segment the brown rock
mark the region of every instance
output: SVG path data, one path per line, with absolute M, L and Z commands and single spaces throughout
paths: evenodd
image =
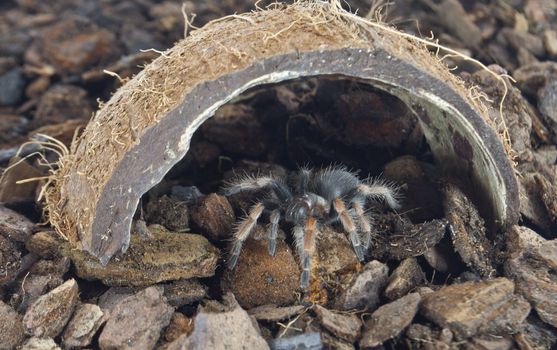
M 425 276 L 416 259 L 417 258 L 407 258 L 401 262 L 399 266 L 394 270 L 388 281 L 384 294 L 389 300 L 395 300 L 400 298 L 416 287 L 419 283 L 423 282 Z
M 30 236 L 35 225 L 28 219 L 24 216 L 12 210 L 0 205 L 0 235 L 2 235 L 8 239 L 19 242 L 25 242 L 28 236 Z
M 98 302 L 98 306 L 105 312 L 109 312 L 123 300 L 134 295 L 141 290 L 137 288 L 127 287 L 111 287 L 104 293 L 99 297 Z
M 153 224 L 159 224 L 172 231 L 184 232 L 189 230 L 189 219 L 187 203 L 179 201 L 165 195 L 154 201 L 151 201 L 147 204 L 145 212 L 145 218 L 148 223 Z
M 88 280 L 101 280 L 104 284 L 112 286 L 142 286 L 151 285 L 163 281 L 185 279 L 195 277 L 208 277 L 213 275 L 219 255 L 218 250 L 213 246 L 201 235 L 170 232 L 158 225 L 152 225 L 148 226 L 153 238 L 141 238 L 132 234 L 130 245 L 127 251 L 116 259 L 112 259 L 106 266 L 101 265 L 99 261 L 87 253 L 82 251 L 66 249 L 66 254 L 70 255 L 75 266 L 77 275 Z
M 359 267 L 360 264 L 352 246 L 347 238 L 345 233 L 335 231 L 329 226 L 324 226 L 318 237 L 316 260 L 316 265 L 318 273 L 322 278 L 326 278 L 326 276 L 337 276 L 340 274 L 344 274 L 354 270 Z
M 406 332 L 406 340 L 409 344 L 409 348 L 422 348 L 426 350 L 448 350 L 453 349 L 454 345 L 452 344 L 454 336 L 450 330 L 446 328 L 439 330 L 435 330 L 425 325 L 415 323 L 409 326 Z
M 369 348 L 379 346 L 386 341 L 395 337 L 403 331 L 412 321 L 417 312 L 421 299 L 420 295 L 416 293 L 412 293 L 388 304 L 384 305 L 379 308 L 372 314 L 370 319 L 365 322 L 364 332 L 359 343 L 361 348 Z
M 483 277 L 491 277 L 495 272 L 493 266 L 491 257 L 493 244 L 487 239 L 484 221 L 480 216 L 478 210 L 462 191 L 456 186 L 448 183 L 443 190 L 445 198 L 444 203 L 445 214 L 450 223 L 449 229 L 454 247 L 461 258 L 468 266 Z
M 207 296 L 207 287 L 202 284 L 196 279 L 189 279 L 185 280 L 178 280 L 164 285 L 164 294 L 167 300 L 170 305 L 177 308 L 200 301 Z
M 508 259 L 505 264 L 505 275 L 515 280 L 517 291 L 530 301 L 543 321 L 555 327 L 557 326 L 557 307 L 554 302 L 557 298 L 557 278 L 554 272 L 557 267 L 557 240 L 553 240 L 547 241 L 533 231 L 525 227 L 514 226 L 507 232 L 508 252 Z
M 557 56 L 557 31 L 549 29 L 546 29 L 543 34 L 543 40 L 545 48 L 549 56 L 553 56 L 553 57 Z
M 174 310 L 166 301 L 161 288 L 153 287 L 149 287 L 123 300 L 114 307 L 106 324 L 99 338 L 99 345 L 101 349 L 152 349 L 159 339 L 162 329 L 168 325 Z
M 198 313 L 195 318 L 193 326 L 193 331 L 190 335 L 184 334 L 168 346 L 166 350 L 191 349 L 189 350 L 204 349 L 211 349 L 215 350 L 234 349 L 240 347 L 246 349 L 269 349 L 267 342 L 262 338 L 248 314 L 238 305 L 229 294 L 225 299 L 226 305 L 213 310 L 206 308 L 202 308 Z
M 23 325 L 27 334 L 38 337 L 55 337 L 61 333 L 72 314 L 78 300 L 78 287 L 75 279 L 70 279 L 63 284 L 37 299 L 27 310 L 23 319 Z
M 356 276 L 352 280 L 348 286 L 336 300 L 336 305 L 339 309 L 344 310 L 359 309 L 372 310 L 376 308 L 379 302 L 380 296 L 387 282 L 388 274 L 388 267 L 384 264 L 375 260 L 366 264 L 361 272 Z
M 24 337 L 24 331 L 22 323 L 22 317 L 14 310 L 8 305 L 1 301 L 0 302 L 0 319 L 2 320 L 0 323 L 0 348 L 5 349 L 11 349 L 15 348 L 23 341 Z
M 452 330 L 459 339 L 465 339 L 483 331 L 495 333 L 508 333 L 510 329 L 514 329 L 526 318 L 530 311 L 529 305 L 522 300 L 515 298 L 513 282 L 505 278 L 498 278 L 493 280 L 455 284 L 445 287 L 436 292 L 424 295 L 420 312 L 424 316 L 442 327 L 446 327 Z
M 28 274 L 27 277 L 23 277 L 19 283 L 20 289 L 12 297 L 12 304 L 16 304 L 19 303 L 18 308 L 18 312 L 23 312 L 40 297 L 55 288 L 61 285 L 64 281 L 61 276 Z
M 259 321 L 267 321 L 274 322 L 283 320 L 288 319 L 296 315 L 300 314 L 305 307 L 301 305 L 297 305 L 284 307 L 278 307 L 274 305 L 263 305 L 252 309 L 248 310 L 248 314 L 253 317 Z
M 32 252 L 45 259 L 52 259 L 57 258 L 62 256 L 62 250 L 64 243 L 63 239 L 54 231 L 40 231 L 30 236 L 29 236 L 25 242 L 25 246 L 28 251 Z
M 32 337 L 25 342 L 22 347 L 21 350 L 61 350 L 61 347 L 58 346 L 55 341 L 51 338 Z
M 223 286 L 223 290 L 233 292 L 242 308 L 250 309 L 261 305 L 272 304 L 281 306 L 292 304 L 296 299 L 296 292 L 299 288 L 300 271 L 289 246 L 282 240 L 277 240 L 275 256 L 269 256 L 267 248 L 267 241 L 250 238 L 244 244 L 235 269 L 226 271 Z M 262 226 L 257 226 L 254 231 L 264 232 Z
M 64 346 L 67 348 L 80 348 L 89 346 L 93 337 L 102 324 L 105 320 L 105 315 L 99 306 L 92 304 L 82 304 L 77 307 L 62 336 Z
M 34 202 L 36 198 L 36 193 L 38 182 L 36 181 L 26 182 L 28 183 L 17 184 L 17 181 L 44 176 L 37 168 L 32 166 L 26 161 L 18 162 L 22 159 L 18 157 L 13 157 L 10 161 L 8 168 L 2 175 L 0 179 L 0 202 L 9 204 L 29 202 Z
M 22 268 L 24 264 L 24 258 L 22 255 L 22 248 L 17 243 L 10 240 L 1 235 L 0 236 L 0 286 L 8 283 L 14 280 L 17 276 Z
M 232 229 L 235 221 L 235 217 L 233 209 L 226 197 L 212 193 L 199 200 L 191 209 L 191 216 L 192 220 L 195 224 L 206 237 L 213 241 L 219 241 L 223 239 L 228 238 L 232 235 Z
M 87 92 L 83 89 L 79 87 L 70 85 L 56 85 L 45 92 L 39 101 L 33 122 L 33 125 L 38 126 L 49 124 L 61 123 L 69 119 L 79 119 L 88 120 L 91 116 L 93 111 L 90 104 L 87 100 Z
M 171 318 L 170 323 L 166 329 L 164 333 L 164 339 L 168 342 L 172 342 L 179 338 L 183 334 L 189 335 L 193 330 L 193 320 L 189 318 L 183 314 L 179 312 L 174 312 Z
M 315 305 L 314 309 L 320 321 L 322 326 L 336 336 L 351 343 L 356 341 L 359 337 L 361 333 L 361 322 L 358 316 L 354 314 L 341 314 L 330 311 L 319 305 Z

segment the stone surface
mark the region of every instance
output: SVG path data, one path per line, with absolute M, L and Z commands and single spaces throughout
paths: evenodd
M 384 294 L 389 300 L 395 300 L 403 296 L 413 289 L 422 282 L 424 281 L 425 275 L 417 261 L 416 258 L 407 258 L 401 262 L 399 266 L 395 269 L 389 278 Z
M 167 350 L 188 349 L 194 350 L 198 349 L 202 350 L 207 349 L 220 350 L 241 348 L 246 349 L 269 349 L 267 342 L 262 338 L 247 312 L 240 307 L 230 294 L 225 297 L 225 305 L 214 310 L 207 308 L 203 308 L 199 311 L 194 320 L 193 331 L 190 335 L 186 334 L 181 336 L 167 347 Z
M 62 338 L 63 343 L 66 348 L 80 348 L 89 346 L 93 337 L 96 333 L 104 321 L 104 313 L 99 306 L 92 304 L 81 304 L 76 309 L 71 319 L 65 329 Z
M 189 230 L 189 219 L 187 203 L 172 198 L 164 195 L 156 200 L 151 201 L 146 205 L 145 214 L 145 218 L 148 223 L 153 224 L 159 224 L 172 231 L 183 232 Z
M 13 308 L 1 301 L 0 302 L 0 349 L 10 349 L 14 348 L 21 343 L 25 336 L 23 327 L 22 322 L 22 318 Z
M 25 342 L 22 347 L 21 350 L 61 350 L 61 349 L 52 338 L 46 338 L 32 337 Z
M 53 231 L 40 231 L 30 236 L 29 236 L 25 243 L 26 249 L 31 252 L 32 252 L 45 259 L 51 259 L 56 258 L 61 256 L 61 247 L 64 243 L 62 238 L 58 234 Z
M 421 298 L 419 294 L 415 293 L 411 293 L 397 300 L 379 307 L 364 324 L 364 331 L 359 344 L 361 348 L 369 348 L 379 346 L 386 341 L 395 337 L 402 332 L 412 321 L 416 315 Z
M 98 306 L 105 312 L 110 312 L 117 305 L 123 300 L 136 294 L 139 290 L 138 288 L 128 287 L 111 287 L 104 293 L 98 298 Z
M 360 337 L 362 324 L 358 316 L 354 314 L 341 314 L 330 311 L 320 305 L 316 305 L 314 309 L 322 326 L 334 335 L 351 343 L 356 341 Z
M 380 296 L 386 285 L 388 277 L 388 267 L 384 264 L 375 260 L 366 264 L 363 269 L 350 283 L 341 295 L 336 299 L 336 307 L 343 310 L 359 309 L 371 310 L 375 309 L 379 302 Z
M 23 325 L 27 334 L 37 337 L 55 337 L 61 333 L 72 314 L 78 300 L 78 287 L 75 279 L 71 279 L 46 294 L 38 298 L 27 310 L 23 319 Z
M 158 225 L 152 225 L 148 227 L 153 238 L 142 238 L 132 235 L 130 246 L 125 253 L 109 262 L 106 266 L 102 266 L 99 261 L 87 253 L 76 250 L 67 250 L 65 254 L 69 254 L 75 266 L 77 275 L 82 278 L 89 280 L 101 280 L 104 284 L 112 286 L 142 286 L 151 285 L 162 281 L 184 279 L 195 277 L 208 277 L 213 275 L 219 255 L 218 250 L 213 246 L 201 235 L 170 232 Z
M 25 264 L 24 259 L 22 245 L 0 235 L 0 286 L 8 283 L 14 280 L 17 276 L 22 268 Z
M 272 304 L 280 306 L 292 304 L 296 299 L 296 292 L 299 288 L 299 281 L 300 273 L 298 265 L 289 246 L 282 240 L 277 240 L 276 251 L 274 257 L 268 254 L 266 239 L 257 240 L 250 237 L 244 244 L 236 267 L 232 270 L 226 270 L 223 285 L 223 290 L 233 292 L 241 306 L 247 310 L 261 305 Z M 265 231 L 262 226 L 257 226 L 252 236 Z
M 309 332 L 289 337 L 285 337 L 281 338 L 273 339 L 269 341 L 269 345 L 272 350 L 295 350 L 299 349 L 310 350 L 316 350 L 323 349 L 323 345 L 320 334 L 316 332 Z
M 0 205 L 0 234 L 9 239 L 19 242 L 24 242 L 31 234 L 35 225 L 28 219 L 24 216 L 12 210 Z
M 38 103 L 34 118 L 32 124 L 36 127 L 48 124 L 54 124 L 61 123 L 69 119 L 79 119 L 88 120 L 91 116 L 93 112 L 92 108 L 87 98 L 87 92 L 82 88 L 71 85 L 55 85 L 45 92 L 41 97 Z
M 506 334 L 511 330 L 516 328 L 527 316 L 531 310 L 529 304 L 514 294 L 514 283 L 504 277 L 491 280 L 449 285 L 435 292 L 423 296 L 420 312 L 423 316 L 441 326 L 451 329 L 459 339 L 464 339 L 485 331 L 494 334 L 502 332 Z
M 228 238 L 232 235 L 232 231 L 235 220 L 235 217 L 233 209 L 226 197 L 212 193 L 200 199 L 191 209 L 191 218 L 193 222 L 207 238 L 213 241 L 217 241 Z
M 292 317 L 301 313 L 305 308 L 304 306 L 300 305 L 289 306 L 283 307 L 278 307 L 274 305 L 263 305 L 258 307 L 248 310 L 248 314 L 254 317 L 260 321 L 269 321 L 274 322 L 284 320 Z
M 162 329 L 168 325 L 174 310 L 167 302 L 163 294 L 162 288 L 153 287 L 149 287 L 123 300 L 114 307 L 106 324 L 99 338 L 99 345 L 101 349 L 153 349 L 161 334 Z
M 183 314 L 179 312 L 174 312 L 171 318 L 170 323 L 165 330 L 164 335 L 164 340 L 168 342 L 172 342 L 176 340 L 183 334 L 189 335 L 193 330 L 193 320 L 189 318 Z
M 491 277 L 495 272 L 491 257 L 493 243 L 487 239 L 484 220 L 481 218 L 477 209 L 464 193 L 457 186 L 447 183 L 443 189 L 444 199 L 444 208 L 445 214 L 450 223 L 449 229 L 454 247 L 456 251 L 466 265 L 483 277 Z
M 12 295 L 12 302 L 19 303 L 17 308 L 19 312 L 25 312 L 29 306 L 34 303 L 37 299 L 51 290 L 61 285 L 64 281 L 61 277 L 51 275 L 29 274 L 25 279 L 21 279 L 20 286 L 17 291 L 17 292 Z
M 164 289 L 164 294 L 167 300 L 170 305 L 177 308 L 186 305 L 194 303 L 199 301 L 206 297 L 208 288 L 195 279 L 189 279 L 183 280 L 174 281 L 168 284 L 163 285 Z
M 507 240 L 508 258 L 504 266 L 505 275 L 515 280 L 517 291 L 530 301 L 541 319 L 552 326 L 557 327 L 557 306 L 554 301 L 557 300 L 557 277 L 554 272 L 557 268 L 557 240 L 546 240 L 533 231 L 525 227 L 513 226 L 507 233 Z
M 15 105 L 21 100 L 25 86 L 25 81 L 22 70 L 19 68 L 15 68 L 11 70 L 0 75 L 0 105 Z

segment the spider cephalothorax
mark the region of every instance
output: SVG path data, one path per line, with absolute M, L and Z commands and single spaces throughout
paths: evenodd
M 316 247 L 316 241 L 320 226 L 340 222 L 350 241 L 359 260 L 363 261 L 372 237 L 372 218 L 367 208 L 368 200 L 381 201 L 394 210 L 399 207 L 396 187 L 384 180 L 361 180 L 353 173 L 341 167 L 329 167 L 317 170 L 303 168 L 285 177 L 261 176 L 257 177 L 245 176 L 234 181 L 225 188 L 225 194 L 229 196 L 242 192 L 253 192 L 255 202 L 246 215 L 236 226 L 228 264 L 231 269 L 236 265 L 243 243 L 248 237 L 262 215 L 268 216 L 269 225 L 267 230 L 268 250 L 270 255 L 274 255 L 278 230 L 281 219 L 292 226 L 292 232 L 302 269 L 301 280 L 301 288 L 308 288 L 312 258 Z

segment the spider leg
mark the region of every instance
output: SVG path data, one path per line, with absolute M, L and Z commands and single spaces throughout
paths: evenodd
M 247 216 L 241 221 L 239 223 L 235 230 L 233 238 L 234 239 L 234 243 L 230 252 L 230 257 L 228 263 L 229 269 L 233 269 L 236 265 L 243 244 L 255 226 L 264 209 L 264 205 L 261 203 L 256 203 L 250 210 Z
M 366 214 L 363 208 L 362 202 L 354 198 L 351 202 L 351 206 L 354 210 L 356 219 L 361 233 L 363 247 L 367 250 L 371 244 L 372 232 L 372 221 L 369 215 Z
M 357 186 L 357 190 L 359 193 L 367 198 L 384 201 L 390 208 L 395 209 L 400 208 L 399 195 L 397 187 L 387 181 L 383 180 L 376 180 L 378 179 L 365 183 L 361 183 Z
M 349 233 L 349 238 L 353 246 L 355 252 L 359 260 L 362 261 L 364 260 L 365 251 L 364 247 L 361 242 L 357 229 L 351 214 L 347 209 L 342 199 L 337 197 L 333 199 L 333 207 L 336 212 L 343 227 L 345 231 Z
M 302 270 L 300 280 L 300 285 L 302 289 L 306 289 L 309 285 L 311 273 L 311 268 L 314 252 L 315 254 L 316 242 L 316 238 L 319 232 L 317 228 L 317 223 L 316 219 L 312 217 L 308 217 L 305 222 L 303 227 L 299 225 L 294 227 L 293 231 L 300 260 L 301 268 Z
M 259 176 L 257 177 L 248 175 L 244 175 L 229 183 L 224 189 L 224 195 L 228 196 L 236 194 L 240 192 L 260 190 L 269 186 L 277 180 L 270 176 Z
M 276 248 L 276 239 L 278 234 L 278 230 L 280 217 L 280 212 L 277 208 L 270 213 L 270 225 L 269 223 L 267 234 L 268 232 L 268 249 L 269 255 L 274 256 Z

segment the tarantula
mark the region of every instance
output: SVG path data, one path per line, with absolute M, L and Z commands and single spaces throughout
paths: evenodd
M 316 239 L 319 233 L 319 226 L 339 222 L 348 235 L 354 250 L 359 260 L 363 261 L 372 238 L 372 217 L 365 207 L 368 200 L 382 201 L 393 210 L 399 208 L 398 191 L 394 185 L 383 180 L 361 180 L 353 173 L 342 167 L 330 167 L 318 170 L 302 168 L 285 177 L 263 176 L 254 177 L 246 176 L 237 179 L 226 186 L 224 192 L 227 197 L 242 192 L 253 192 L 255 196 L 255 203 L 244 218 L 236 224 L 228 264 L 230 270 L 235 267 L 243 244 L 263 214 L 267 214 L 269 223 L 267 228 L 268 252 L 272 257 L 275 252 L 277 235 L 281 218 L 292 226 L 292 233 L 302 269 L 301 278 L 301 288 L 306 289 L 309 284 L 311 264 L 316 245 Z

